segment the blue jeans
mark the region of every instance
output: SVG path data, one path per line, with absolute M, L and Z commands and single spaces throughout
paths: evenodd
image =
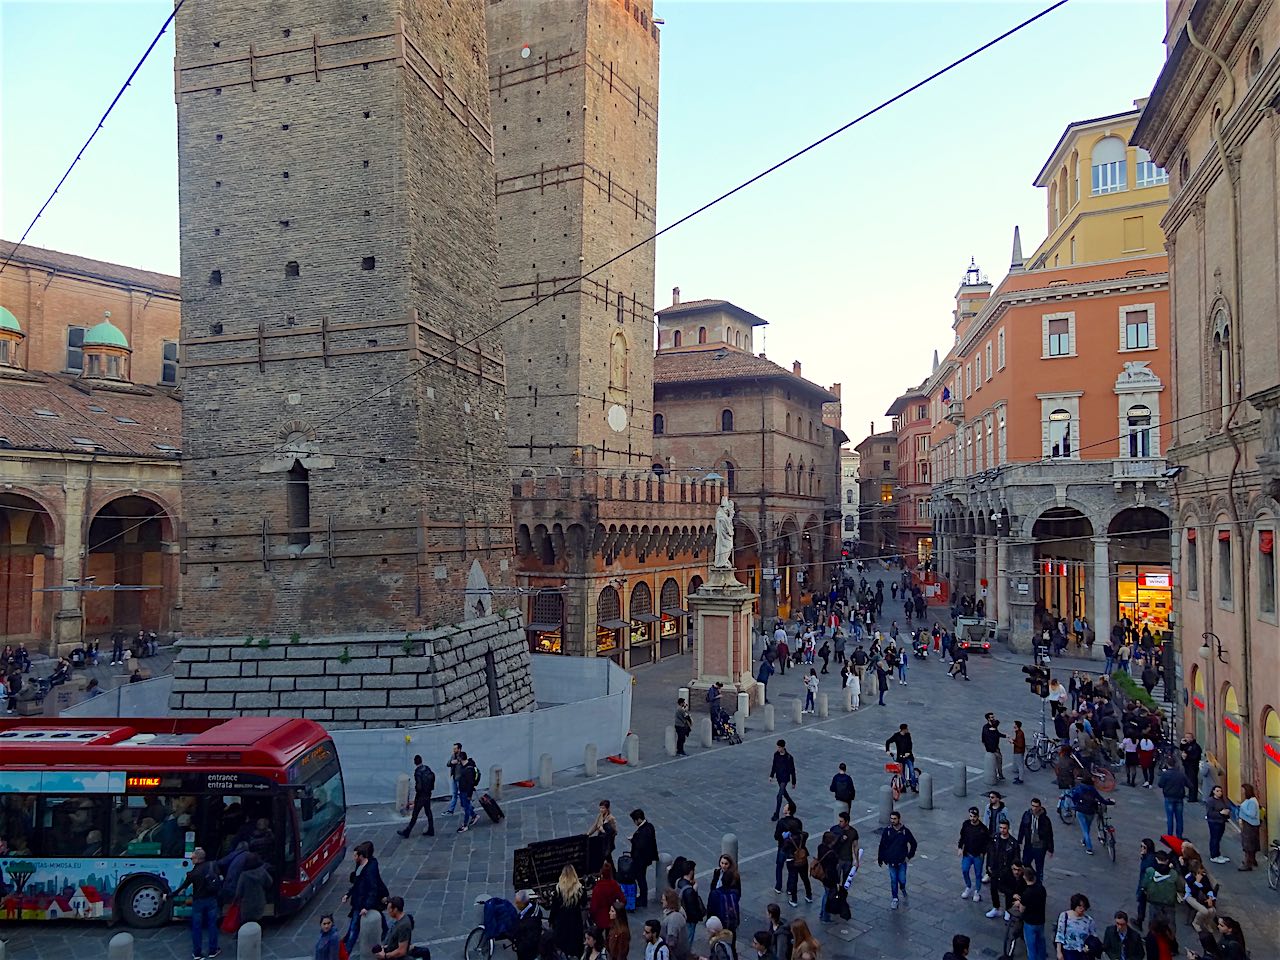
M 775 891 L 781 891 L 783 888 L 783 871 L 787 858 L 786 854 L 780 846 L 776 853 L 775 866 Z
M 456 779 L 451 779 L 451 797 L 450 802 L 445 811 L 446 815 L 454 813 L 459 801 L 459 795 L 458 783 Z
M 981 891 L 981 885 L 983 857 L 965 854 L 961 857 L 962 872 L 966 886 L 976 891 Z M 969 877 L 972 869 L 972 881 Z
M 1184 801 L 1180 799 L 1176 800 L 1165 798 L 1164 803 L 1166 817 L 1167 833 L 1179 837 L 1183 837 L 1184 823 Z
M 686 922 L 687 942 L 688 944 L 692 945 L 698 929 L 698 924 L 694 922 Z
M 900 761 L 903 767 L 903 776 L 905 784 L 914 790 L 918 788 L 918 778 L 913 759 L 904 759 Z
M 1225 831 L 1226 823 L 1221 821 L 1216 822 L 1212 820 L 1208 822 L 1210 858 L 1221 856 L 1221 842 Z
M 1109 677 L 1113 673 L 1113 669 L 1115 661 L 1113 655 L 1106 658 L 1104 671 Z
M 471 795 L 464 793 L 460 793 L 459 797 L 462 808 L 463 824 L 468 822 L 475 817 L 474 806 L 473 808 Z
M 900 892 L 905 894 L 906 890 L 907 870 L 907 862 L 896 864 L 887 864 L 891 888 L 891 896 L 895 899 L 899 898 Z
M 1028 960 L 1045 960 L 1046 954 L 1045 925 L 1034 925 L 1023 923 L 1023 936 Z
M 1091 853 L 1093 849 L 1091 831 L 1094 814 L 1087 814 L 1077 810 L 1076 815 L 1081 830 L 1084 847 Z
M 804 705 L 803 709 L 807 711 L 814 709 L 815 705 L 814 695 L 812 691 L 806 690 Z
M 212 953 L 218 949 L 219 904 L 216 898 L 198 898 L 192 902 L 191 927 L 193 954 L 203 956 L 206 952 L 202 947 L 206 930 L 208 935 L 208 952 Z
M 906 682 L 908 666 L 905 662 L 899 664 L 898 669 L 898 677 L 901 682 Z

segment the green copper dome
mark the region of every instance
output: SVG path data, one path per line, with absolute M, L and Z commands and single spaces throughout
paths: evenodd
M 86 332 L 83 341 L 83 346 L 109 346 L 129 349 L 128 341 L 122 331 L 108 320 L 104 320 Z
M 20 324 L 12 312 L 0 305 L 0 329 L 16 332 L 21 332 Z

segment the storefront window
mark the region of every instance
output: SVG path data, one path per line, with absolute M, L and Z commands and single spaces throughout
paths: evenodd
M 1143 626 L 1150 626 L 1153 633 L 1157 634 L 1168 630 L 1168 620 L 1171 609 L 1172 585 L 1171 568 L 1167 565 L 1117 564 L 1117 617 L 1130 619 L 1140 632 Z
M 562 653 L 563 614 L 563 596 L 555 590 L 547 589 L 534 594 L 530 604 L 530 615 L 527 630 L 531 653 L 553 654 Z

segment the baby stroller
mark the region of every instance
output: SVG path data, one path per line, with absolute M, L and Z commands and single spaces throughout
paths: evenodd
M 728 713 L 722 709 L 715 711 L 712 717 L 712 731 L 713 739 L 722 739 L 733 745 L 741 744 L 743 741 Z

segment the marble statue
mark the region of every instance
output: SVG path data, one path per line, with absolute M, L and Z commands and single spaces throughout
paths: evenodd
M 735 505 L 732 500 L 727 497 L 723 497 L 716 513 L 715 525 L 716 541 L 713 568 L 727 570 L 732 568 Z

